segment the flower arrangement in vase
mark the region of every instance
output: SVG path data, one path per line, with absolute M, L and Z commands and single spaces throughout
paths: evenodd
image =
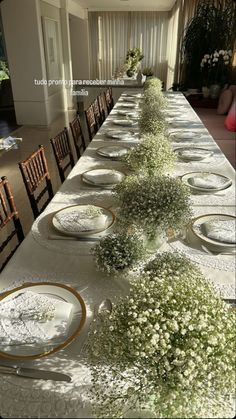
M 144 56 L 139 48 L 132 48 L 134 49 L 129 49 L 126 56 L 126 60 L 125 62 L 127 66 L 127 68 L 126 73 L 128 77 L 133 77 L 138 68 L 140 62 L 144 57 Z
M 173 178 L 165 175 L 159 176 L 147 176 L 149 175 L 139 176 L 132 175 L 126 177 L 120 184 L 116 186 L 114 190 L 120 203 L 119 220 L 126 226 L 134 225 L 143 230 L 146 235 L 152 240 L 159 234 L 167 233 L 169 229 L 176 231 L 181 230 L 189 221 L 191 216 L 190 203 L 190 196 L 189 187 L 183 183 L 180 179 Z
M 138 173 L 147 174 L 151 176 L 158 174 L 162 174 L 169 169 L 172 168 L 176 160 L 176 156 L 172 148 L 168 139 L 163 133 L 160 133 L 155 135 L 150 134 L 145 135 L 137 146 L 129 151 L 124 157 L 123 159 L 127 164 L 130 169 Z
M 235 314 L 217 294 L 212 285 L 202 274 L 199 269 L 183 256 L 166 253 L 157 255 L 155 260 L 147 266 L 146 272 L 142 272 L 131 279 L 131 288 L 128 296 L 120 299 L 113 306 L 112 312 L 95 319 L 90 335 L 86 361 L 92 370 L 92 388 L 90 393 L 96 417 L 136 417 L 142 411 L 146 417 L 167 418 L 205 418 L 234 417 L 233 399 L 235 390 L 235 341 L 236 337 Z

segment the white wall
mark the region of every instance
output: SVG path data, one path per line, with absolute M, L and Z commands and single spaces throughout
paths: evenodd
M 88 21 L 84 19 L 85 20 L 70 15 L 70 29 L 71 51 L 72 65 L 73 75 L 73 79 L 77 79 L 80 80 L 85 79 L 89 79 L 89 51 L 88 28 Z

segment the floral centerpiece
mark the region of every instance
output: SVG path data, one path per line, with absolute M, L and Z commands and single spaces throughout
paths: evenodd
M 155 135 L 146 135 L 143 139 L 138 146 L 130 150 L 123 159 L 127 164 L 130 169 L 136 172 L 146 173 L 150 175 L 159 174 L 163 174 L 167 170 L 173 167 L 176 157 L 168 140 L 162 133 Z
M 137 262 L 143 258 L 146 253 L 143 244 L 143 242 L 138 231 L 134 232 L 135 231 L 126 232 L 128 231 L 121 231 L 121 232 L 112 234 L 102 238 L 98 245 L 95 246 L 93 250 L 97 267 L 101 270 L 109 274 L 116 274 L 125 269 L 133 267 Z
M 150 239 L 154 239 L 157 234 L 168 231 L 169 228 L 177 231 L 185 226 L 189 221 L 191 215 L 189 195 L 190 197 L 189 187 L 183 183 L 180 179 L 172 178 L 168 176 L 132 176 L 127 176 L 120 184 L 115 187 L 115 191 L 120 202 L 120 209 L 119 216 L 122 223 L 129 225 L 135 225 L 142 229 L 148 235 Z
M 144 57 L 144 56 L 139 48 L 132 48 L 134 49 L 129 49 L 126 56 L 126 61 L 127 69 L 126 74 L 127 72 L 128 77 L 132 77 L 135 73 L 137 70 L 138 66 L 140 62 Z
M 201 61 L 200 65 L 202 74 L 203 84 L 204 86 L 219 85 L 218 92 L 217 90 L 216 96 L 220 91 L 220 87 L 223 87 L 227 81 L 227 77 L 230 65 L 232 54 L 232 50 L 216 50 L 211 54 L 205 54 Z
M 151 78 L 153 79 L 146 80 L 144 84 L 144 90 L 152 88 L 156 88 L 160 93 L 162 89 L 162 81 L 160 79 L 156 78 Z
M 184 263 L 188 270 L 179 276 L 175 274 L 184 259 L 169 255 L 158 255 L 156 263 L 161 269 L 150 277 L 147 273 L 132 279 L 130 294 L 113 305 L 113 309 L 110 315 L 105 315 L 94 321 L 94 328 L 90 336 L 90 342 L 87 362 L 92 368 L 92 396 L 96 417 L 125 418 L 126 410 L 130 408 L 140 412 L 143 408 L 150 414 L 145 417 L 168 418 L 208 418 L 233 417 L 234 413 L 230 401 L 235 392 L 235 314 L 215 293 L 211 286 L 196 267 L 192 266 L 186 258 Z

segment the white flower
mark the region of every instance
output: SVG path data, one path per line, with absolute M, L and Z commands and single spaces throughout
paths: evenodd
M 213 61 L 214 62 L 218 62 L 218 58 L 217 57 L 213 58 L 212 62 Z
M 224 55 L 225 53 L 225 51 L 224 50 L 220 50 L 219 53 L 219 55 Z
M 209 54 L 205 54 L 204 57 L 205 59 L 209 59 L 210 57 L 210 55 Z
M 224 55 L 223 59 L 226 61 L 228 61 L 230 57 L 229 56 L 227 53 L 226 55 Z
M 216 52 L 212 55 L 215 57 L 219 57 L 219 53 L 217 52 Z
M 224 64 L 227 65 L 229 64 L 229 61 L 225 61 Z

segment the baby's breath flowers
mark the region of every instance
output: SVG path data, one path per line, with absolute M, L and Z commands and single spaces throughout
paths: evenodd
M 189 188 L 181 180 L 167 176 L 152 176 L 154 177 L 144 176 L 140 177 L 132 175 L 125 178 L 120 184 L 115 187 L 115 191 L 120 202 L 120 209 L 119 216 L 121 223 L 129 225 L 135 225 L 143 230 L 151 238 L 156 237 L 156 230 L 166 232 L 169 228 L 177 231 L 184 227 L 189 221 L 191 215 L 189 195 L 190 197 Z
M 130 150 L 123 159 L 128 165 L 131 169 L 137 172 L 146 173 L 150 175 L 157 174 L 162 174 L 173 166 L 176 159 L 175 155 L 167 138 L 162 134 L 156 135 L 146 135 L 143 139 L 138 146 Z
M 109 274 L 114 274 L 119 272 L 122 270 L 133 267 L 135 263 L 142 259 L 145 255 L 145 251 L 142 240 L 138 232 L 127 232 L 122 231 L 110 235 L 105 237 L 95 246 L 93 250 L 95 257 L 96 264 L 99 269 Z
M 161 81 L 158 79 L 152 79 L 145 82 L 145 87 L 143 100 L 141 106 L 141 112 L 139 121 L 140 135 L 151 134 L 156 135 L 159 133 L 163 133 L 167 130 L 167 126 L 163 112 L 163 109 L 166 107 L 167 103 L 166 99 L 161 91 Z
M 94 329 L 90 337 L 90 349 L 88 355 L 88 363 L 93 366 L 93 387 L 97 409 L 97 417 L 124 417 L 124 410 L 128 407 L 149 409 L 158 418 L 209 418 L 232 417 L 233 413 L 228 402 L 235 391 L 235 314 L 215 293 L 210 284 L 194 266 L 190 266 L 192 262 L 184 261 L 188 271 L 182 276 L 180 268 L 183 261 L 182 257 L 167 255 L 158 255 L 155 263 L 160 269 L 155 276 L 153 269 L 151 280 L 148 272 L 132 279 L 131 284 L 130 295 L 120 300 L 114 306 L 111 314 L 101 318 L 94 323 Z M 174 271 L 179 271 L 181 276 L 173 275 Z M 171 271 L 168 267 L 167 263 L 171 263 Z

